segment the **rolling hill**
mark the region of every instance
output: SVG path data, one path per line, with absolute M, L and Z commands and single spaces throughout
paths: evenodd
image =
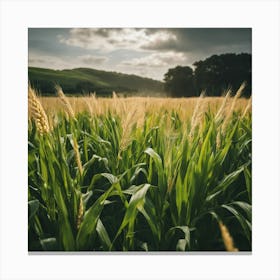
M 79 68 L 68 70 L 56 70 L 33 67 L 28 67 L 28 78 L 30 83 L 34 87 L 43 95 L 55 95 L 54 85 L 56 84 L 60 85 L 63 89 L 65 93 L 74 95 L 87 94 L 90 92 L 96 92 L 97 94 L 102 96 L 111 95 L 112 91 L 119 92 L 130 95 L 135 95 L 143 93 L 150 94 L 161 92 L 163 91 L 163 83 L 155 80 L 134 75 L 131 75 L 114 72 L 110 72 L 87 68 Z

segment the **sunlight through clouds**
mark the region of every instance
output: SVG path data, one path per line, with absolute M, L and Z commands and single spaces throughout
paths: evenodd
M 131 49 L 147 49 L 150 47 L 159 43 L 167 43 L 176 41 L 176 35 L 164 30 L 162 31 L 158 30 L 157 32 L 151 34 L 147 34 L 147 29 L 125 28 L 110 28 L 112 29 L 104 28 L 99 29 L 97 28 L 86 29 L 82 28 L 75 28 L 70 30 L 68 38 L 64 36 L 59 36 L 59 42 L 67 45 L 72 46 L 80 47 L 86 49 L 97 49 L 102 48 L 103 51 L 108 51 L 112 50 L 116 48 Z
M 123 65 L 136 66 L 147 66 L 154 67 L 171 66 L 174 64 L 183 63 L 181 62 L 185 63 L 187 58 L 185 54 L 183 53 L 170 52 L 167 52 L 163 53 L 153 53 L 143 57 L 125 61 L 122 62 Z
M 82 67 L 92 68 L 109 71 L 114 71 L 126 73 L 133 73 L 158 80 L 162 80 L 169 68 L 179 65 L 193 67 L 193 63 L 215 54 L 230 53 L 251 53 L 251 30 L 248 28 L 29 28 L 29 66 L 57 69 L 70 69 Z

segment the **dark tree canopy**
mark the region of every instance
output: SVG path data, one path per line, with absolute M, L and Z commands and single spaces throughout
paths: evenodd
M 195 94 L 194 86 L 193 69 L 187 66 L 183 67 L 182 66 L 178 66 L 176 67 L 168 70 L 164 77 L 165 85 L 165 89 L 171 96 L 175 97 L 192 96 Z
M 243 94 L 248 97 L 251 93 L 251 55 L 243 53 L 241 54 L 230 54 L 214 55 L 210 57 L 203 61 L 199 61 L 192 64 L 196 67 L 194 73 L 196 89 L 199 91 L 206 90 L 208 96 L 216 96 L 221 95 L 221 92 L 229 87 L 231 87 L 233 91 L 236 91 L 244 81 L 248 84 L 247 85 Z
M 251 71 L 252 65 L 251 58 L 251 54 L 242 53 L 238 54 L 228 53 L 230 54 L 214 55 L 202 61 L 198 61 L 193 64 L 195 68 L 194 72 L 190 67 L 186 67 L 178 66 L 172 69 L 169 69 L 165 76 L 165 89 L 173 96 L 184 96 L 186 97 L 199 95 L 202 91 L 206 90 L 206 94 L 209 96 L 220 96 L 226 89 L 231 88 L 235 92 L 243 82 L 246 82 L 246 86 L 242 96 L 250 97 L 251 93 Z

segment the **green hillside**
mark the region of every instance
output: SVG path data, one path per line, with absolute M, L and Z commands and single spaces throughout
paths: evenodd
M 121 92 L 127 94 L 135 94 L 144 92 L 147 93 L 163 92 L 163 82 L 158 81 L 133 75 L 124 74 L 115 72 L 110 72 L 86 68 L 79 68 L 68 70 L 56 70 L 32 67 L 28 67 L 28 77 L 31 84 L 34 87 L 43 95 L 51 95 L 55 94 L 54 85 L 59 84 L 67 94 L 87 94 L 95 91 L 99 95 L 108 95 L 112 93 L 112 91 Z

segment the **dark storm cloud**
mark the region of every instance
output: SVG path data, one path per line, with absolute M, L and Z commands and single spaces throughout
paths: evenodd
M 101 37 L 107 38 L 111 37 L 112 33 L 119 33 L 125 29 L 127 28 L 74 28 L 76 29 L 71 29 L 70 32 L 74 34 L 89 38 L 94 35 L 100 36 Z M 131 30 L 142 30 L 142 28 L 128 28 Z
M 162 41 L 159 39 L 156 41 L 142 45 L 142 48 L 148 50 L 171 50 L 181 52 L 202 53 L 204 52 L 209 53 L 209 51 L 216 53 L 214 51 L 221 52 L 247 52 L 251 53 L 251 28 L 190 28 L 184 29 L 176 28 L 174 29 L 146 29 L 147 34 L 153 34 L 164 30 L 169 33 L 174 35 L 175 38 L 171 36 L 169 40 Z
M 170 51 L 187 53 L 189 57 L 200 55 L 218 54 L 228 52 L 251 52 L 251 28 L 75 28 L 69 30 L 69 34 L 60 36 L 60 43 L 87 49 L 111 50 L 116 49 L 128 49 L 141 51 Z

